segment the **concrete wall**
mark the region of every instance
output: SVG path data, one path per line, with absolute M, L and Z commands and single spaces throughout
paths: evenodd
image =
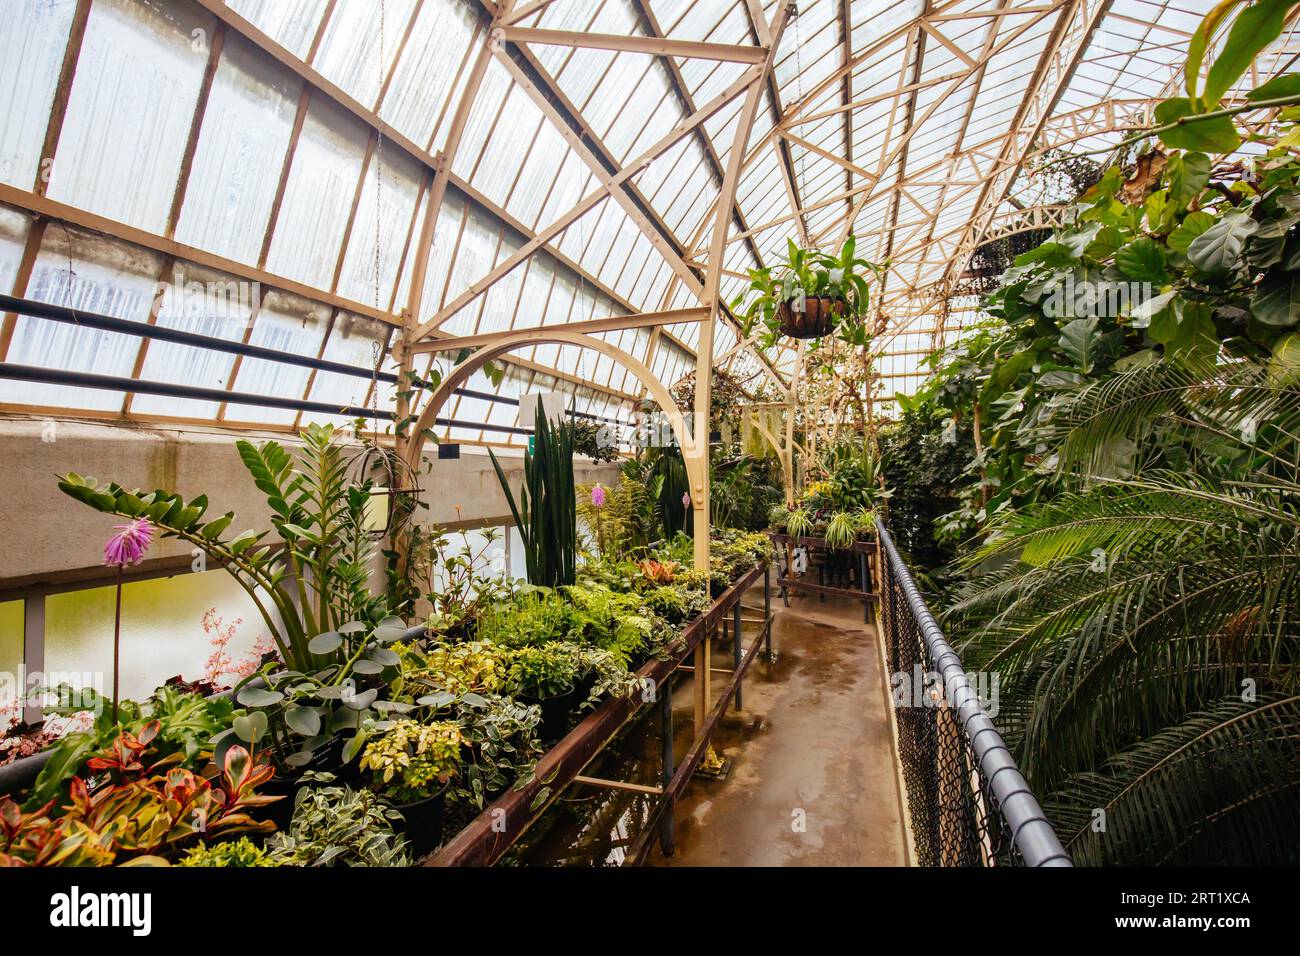
M 242 463 L 233 444 L 238 436 L 216 428 L 209 430 L 7 417 L 0 420 L 0 528 L 0 587 L 31 583 L 43 577 L 100 568 L 103 545 L 119 520 L 96 512 L 58 491 L 55 478 L 70 471 L 146 491 L 161 488 L 191 497 L 207 493 L 212 517 L 233 509 L 237 514 L 229 532 L 269 527 L 269 510 Z M 508 506 L 488 456 L 463 445 L 461 459 L 430 461 L 432 470 L 420 478 L 429 510 L 420 510 L 421 520 L 439 524 L 462 523 L 470 526 L 510 523 Z M 577 481 L 617 481 L 617 466 L 578 462 Z M 163 538 L 150 549 L 150 559 L 188 559 L 189 547 L 180 542 Z M 522 483 L 522 458 L 499 456 L 513 487 Z M 258 442 L 272 437 L 291 448 L 293 439 L 283 435 L 246 435 Z

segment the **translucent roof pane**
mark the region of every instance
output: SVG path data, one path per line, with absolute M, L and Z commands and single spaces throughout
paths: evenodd
M 71 49 L 74 2 L 18 4 L 0 44 L 0 181 L 10 188 L 0 209 L 0 285 L 15 294 L 220 339 L 236 339 L 365 368 L 404 322 L 440 337 L 530 329 L 699 305 L 709 268 L 720 265 L 723 298 L 743 290 L 745 271 L 783 256 L 788 237 L 830 247 L 853 231 L 867 255 L 891 264 L 878 300 L 888 388 L 912 388 L 921 376 L 916 355 L 977 317 L 976 303 L 953 300 L 941 328 L 937 312 L 976 246 L 1057 211 L 1053 195 L 1021 170 L 1043 149 L 1102 150 L 1145 121 L 1153 101 L 1172 91 L 1189 34 L 1215 0 L 1114 0 L 1100 17 L 1098 5 L 1027 0 L 803 0 L 766 66 L 755 66 L 779 0 L 553 0 L 516 25 L 493 21 L 494 6 L 477 0 L 94 0 L 81 44 Z M 369 402 L 369 379 L 20 316 L 7 330 L 7 361 L 341 406 Z M 0 403 L 28 408 L 47 405 L 143 419 L 181 416 L 284 429 L 330 415 L 102 389 L 5 383 Z M 638 381 L 607 358 L 569 346 L 538 344 L 514 353 L 500 387 L 479 376 L 475 388 L 511 396 L 539 387 L 580 392 L 579 408 L 619 409 L 642 392 Z M 601 333 L 671 383 L 694 368 L 699 324 Z M 761 99 L 746 141 L 721 264 L 708 262 L 719 196 L 740 126 L 745 77 L 760 76 Z M 758 387 L 768 360 L 788 375 L 796 356 L 786 347 L 762 357 L 723 320 L 715 331 L 715 354 Z M 230 282 L 259 285 L 258 305 L 227 315 L 208 309 L 213 291 Z M 655 55 L 643 49 L 646 38 L 733 45 L 729 56 Z M 1294 66 L 1296 24 L 1257 64 L 1262 77 Z M 513 406 L 460 397 L 455 413 L 500 426 Z M 527 36 L 528 26 L 630 39 L 556 44 Z M 64 110 L 54 95 L 66 55 L 77 66 Z M 181 273 L 201 287 L 197 297 L 155 289 Z M 477 427 L 475 440 L 515 440 Z M 525 29 L 494 41 L 494 28 Z M 33 214 L 53 216 L 33 230 Z

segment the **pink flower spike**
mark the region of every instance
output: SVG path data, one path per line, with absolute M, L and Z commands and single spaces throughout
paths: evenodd
M 606 491 L 600 484 L 596 484 L 592 489 L 591 494 L 591 501 L 593 506 L 597 508 L 602 508 L 605 506 L 607 499 Z
M 691 498 L 688 491 L 683 493 L 682 500 L 683 507 L 690 507 L 691 502 Z
M 140 563 L 148 549 L 153 537 L 153 527 L 147 519 L 135 519 L 123 525 L 115 526 L 116 533 L 107 542 L 104 552 L 104 560 L 106 565 L 123 567 Z

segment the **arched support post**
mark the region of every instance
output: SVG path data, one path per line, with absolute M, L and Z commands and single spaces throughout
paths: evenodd
M 703 432 L 704 441 L 697 443 L 694 436 L 701 433 L 698 427 L 694 432 L 687 429 L 682 413 L 663 384 L 646 365 L 627 352 L 599 338 L 558 328 L 553 330 L 543 328 L 501 333 L 500 338 L 480 348 L 449 372 L 429 398 L 414 425 L 405 451 L 406 463 L 414 471 L 418 471 L 423 451 L 425 431 L 434 425 L 438 414 L 452 394 L 489 361 L 520 348 L 542 344 L 565 344 L 595 350 L 630 371 L 662 409 L 682 450 L 688 481 L 694 497 L 694 489 L 708 486 L 708 468 L 707 423 Z
M 794 499 L 795 489 L 792 448 L 784 444 L 782 437 L 769 428 L 765 413 L 767 408 L 773 407 L 786 409 L 787 414 L 793 414 L 792 410 L 783 405 L 762 405 L 763 413 L 753 414 L 753 426 L 776 453 L 782 472 L 783 488 L 786 504 L 791 504 Z M 778 429 L 783 436 L 783 430 Z

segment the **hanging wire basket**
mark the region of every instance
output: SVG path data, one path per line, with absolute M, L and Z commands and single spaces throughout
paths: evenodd
M 387 448 L 373 441 L 366 441 L 350 463 L 349 472 L 353 485 L 368 485 L 370 493 L 370 507 L 367 512 L 367 530 L 380 537 L 398 534 L 410 521 L 420 499 L 420 488 L 417 474 L 395 450 Z
M 814 339 L 829 335 L 846 313 L 847 303 L 841 298 L 826 296 L 810 296 L 785 302 L 778 307 L 777 314 L 782 334 L 797 339 Z

